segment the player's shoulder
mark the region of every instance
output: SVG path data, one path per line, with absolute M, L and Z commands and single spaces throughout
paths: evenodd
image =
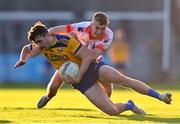
M 113 31 L 108 27 L 105 29 L 105 33 L 108 34 L 113 35 Z
M 54 34 L 55 37 L 59 40 L 63 39 L 64 40 L 70 40 L 71 38 L 71 36 L 65 33 L 61 33 L 57 34 Z
M 107 27 L 105 30 L 105 34 L 106 34 L 108 38 L 112 39 L 113 37 L 113 31 L 109 28 Z

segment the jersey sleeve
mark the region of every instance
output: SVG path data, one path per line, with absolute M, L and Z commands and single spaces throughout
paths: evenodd
M 71 53 L 73 54 L 77 53 L 77 52 L 82 46 L 82 44 L 80 42 L 73 38 L 71 38 L 69 42 L 68 48 L 69 47 Z
M 66 29 L 67 33 L 72 32 L 79 32 L 83 31 L 84 28 L 88 26 L 89 26 L 90 22 L 81 22 L 77 23 L 69 24 L 66 25 Z
M 34 43 L 29 44 L 27 45 L 29 50 L 32 51 L 34 47 L 35 48 L 37 45 Z
M 108 35 L 107 36 L 103 41 L 99 42 L 95 45 L 95 48 L 97 48 L 101 50 L 102 51 L 106 50 L 110 45 L 113 39 L 113 33 L 112 33 Z
M 69 24 L 66 25 L 66 29 L 67 33 L 72 32 L 74 29 L 73 25 L 69 23 Z

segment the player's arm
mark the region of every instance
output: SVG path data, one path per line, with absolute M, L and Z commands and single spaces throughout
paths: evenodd
M 77 34 L 71 30 L 69 28 L 70 28 L 70 24 L 66 25 L 55 26 L 48 29 L 48 31 L 50 34 L 57 34 L 61 32 L 68 33 L 70 36 L 74 37 L 75 39 L 78 40 Z M 69 27 L 69 28 L 68 28 Z
M 77 76 L 76 79 L 73 79 L 69 77 L 64 79 L 63 80 L 68 83 L 72 83 L 71 84 L 80 82 L 80 81 L 84 74 L 87 70 L 90 64 L 93 60 L 93 52 L 87 48 L 79 42 L 73 38 L 72 38 L 70 42 L 69 41 L 69 46 L 68 46 L 70 49 L 69 53 L 70 52 L 76 56 L 82 59 L 79 71 Z
M 102 55 L 105 50 L 110 46 L 108 45 L 107 47 L 106 44 L 102 44 L 100 43 L 99 45 L 98 43 L 92 51 L 93 53 L 93 59 L 99 61 L 103 60 L 102 59 Z
M 67 26 L 65 25 L 61 25 L 59 26 L 55 26 L 48 29 L 48 32 L 51 34 L 57 34 L 61 32 L 68 33 L 67 30 Z
M 33 44 L 29 44 L 27 45 L 26 45 L 22 48 L 19 60 L 18 60 L 14 66 L 14 68 L 20 67 L 20 66 L 24 65 L 29 58 L 36 55 L 40 52 L 39 48 L 37 46 L 33 46 Z
M 103 54 L 104 50 L 101 50 L 97 48 L 96 48 L 92 50 L 93 54 L 93 56 L 92 56 L 95 61 L 99 56 Z
M 93 60 L 93 52 L 85 47 L 86 46 L 81 45 L 81 49 L 80 47 L 79 50 L 74 54 L 77 56 L 81 58 L 82 60 L 79 71 L 78 75 L 76 81 L 77 79 L 77 83 L 80 81 L 86 71 L 87 71 L 90 64 Z
M 31 52 L 28 47 L 29 47 L 29 45 L 25 45 L 22 49 L 21 52 L 19 60 L 18 60 L 14 66 L 14 68 L 21 66 L 25 64 L 27 59 L 28 59 L 31 54 Z

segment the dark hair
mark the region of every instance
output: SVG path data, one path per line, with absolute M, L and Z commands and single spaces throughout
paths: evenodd
M 41 36 L 45 36 L 48 32 L 48 31 L 45 25 L 43 24 L 39 21 L 40 22 L 37 22 L 32 26 L 28 32 L 28 39 L 30 42 L 34 42 L 36 36 L 40 35 Z
M 95 21 L 100 23 L 100 25 L 108 25 L 110 21 L 109 22 L 109 18 L 105 13 L 101 12 L 96 12 L 93 17 L 93 22 L 95 19 Z

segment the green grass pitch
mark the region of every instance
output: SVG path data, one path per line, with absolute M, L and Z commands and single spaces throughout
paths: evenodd
M 51 123 L 49 124 L 56 123 L 76 123 L 80 124 L 81 123 L 102 124 L 109 123 L 107 124 L 140 123 L 180 123 L 180 89 L 159 90 L 157 91 L 163 92 L 168 91 L 172 92 L 173 96 L 173 100 L 172 105 L 167 105 L 155 99 L 137 93 L 131 90 L 114 90 L 111 99 L 115 102 L 125 102 L 129 99 L 131 99 L 149 114 L 144 116 L 135 115 L 130 111 L 125 112 L 118 116 L 109 116 L 102 112 L 89 102 L 81 93 L 76 90 L 72 89 L 60 89 L 56 97 L 51 100 L 45 108 L 41 109 L 37 109 L 36 105 L 40 97 L 46 93 L 46 89 L 10 89 L 4 88 L 0 90 L 0 123 Z

